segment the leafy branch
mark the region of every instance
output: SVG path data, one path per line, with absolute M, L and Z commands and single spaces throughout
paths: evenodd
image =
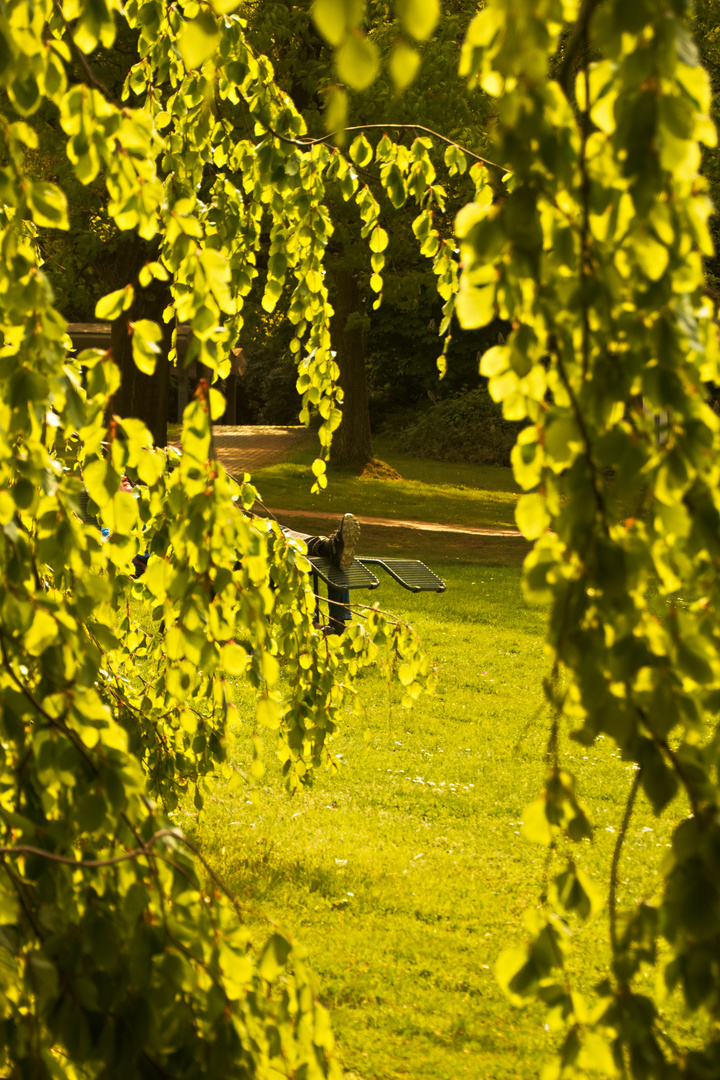
M 447 145 L 455 147 L 474 160 L 498 170 L 503 173 L 509 173 L 508 169 L 479 155 L 452 139 L 421 124 L 405 124 L 388 122 L 390 123 L 374 123 L 359 125 L 351 125 L 328 133 L 323 136 L 308 138 L 287 137 L 270 126 L 264 125 L 271 134 L 282 142 L 302 148 L 308 148 L 325 143 L 347 132 L 363 132 L 367 130 L 393 130 L 422 132 Z

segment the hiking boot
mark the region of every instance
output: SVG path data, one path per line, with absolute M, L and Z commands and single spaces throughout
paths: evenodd
M 355 556 L 355 549 L 360 537 L 360 525 L 356 517 L 347 512 L 343 517 L 337 531 L 328 539 L 331 549 L 330 559 L 335 566 L 341 570 L 346 571 L 350 566 Z

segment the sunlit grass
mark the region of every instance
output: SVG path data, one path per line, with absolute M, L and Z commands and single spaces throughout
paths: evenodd
M 520 565 L 529 547 L 522 539 L 468 536 L 365 525 L 360 552 L 421 558 L 448 583 L 447 593 L 412 596 L 387 579 L 368 599 L 414 624 L 440 677 L 438 691 L 407 713 L 376 672 L 360 679 L 364 715 L 347 714 L 332 747 L 343 764 L 339 775 L 323 769 L 310 790 L 291 799 L 286 793 L 271 737 L 266 738 L 259 805 L 217 780 L 198 826 L 192 806 L 177 815 L 244 904 L 258 941 L 268 934 L 267 918 L 277 920 L 304 949 L 318 980 L 318 996 L 329 1009 L 346 1080 L 538 1078 L 559 1037 L 545 1028 L 546 1013 L 533 1003 L 519 1011 L 506 1002 L 492 970 L 502 948 L 523 942 L 522 912 L 538 903 L 543 889 L 545 852 L 522 836 L 521 814 L 543 786 L 549 717 L 541 683 L 549 671 L 544 646 L 546 611 L 523 600 Z M 403 476 L 403 481 L 366 480 L 332 468 L 330 493 L 310 497 L 309 450 L 289 463 L 261 470 L 254 479 L 268 505 L 306 510 L 292 525 L 310 532 L 328 532 L 328 522 L 312 516 L 314 510 L 350 510 L 366 516 L 422 518 L 451 523 L 511 525 L 516 491 L 507 470 L 404 459 L 382 454 Z M 598 883 L 605 903 L 610 862 L 633 772 L 606 739 L 587 750 L 562 733 L 560 761 L 578 776 L 579 792 L 595 825 L 595 839 L 573 848 L 573 857 Z M 656 899 L 672 821 L 657 821 L 641 798 L 621 860 L 619 903 Z M 589 999 L 594 985 L 609 973 L 607 911 L 605 906 L 587 926 L 568 924 L 574 944 L 565 978 Z M 247 722 L 228 734 L 229 759 L 244 769 L 252 756 L 252 700 L 247 688 L 238 687 L 238 705 Z M 678 1042 L 692 1041 L 697 1027 L 675 998 L 667 1003 Z M 655 974 L 649 971 L 638 983 L 653 993 Z M 669 819 L 688 812 L 679 798 Z
M 538 1077 L 558 1037 L 544 1028 L 545 1014 L 534 1004 L 521 1011 L 510 1006 L 494 981 L 493 966 L 501 949 L 523 941 L 522 912 L 539 902 L 545 851 L 525 840 L 519 823 L 524 806 L 542 789 L 549 718 L 541 685 L 548 666 L 543 647 L 546 611 L 523 601 L 518 561 L 526 544 L 503 540 L 490 551 L 477 544 L 420 552 L 448 584 L 448 593 L 413 596 L 388 583 L 373 597 L 417 627 L 439 676 L 438 692 L 407 713 L 375 673 L 361 680 L 363 716 L 348 713 L 332 747 L 344 764 L 339 774 L 322 770 L 310 792 L 288 798 L 270 740 L 263 759 L 267 768 L 259 805 L 217 783 L 196 836 L 241 899 L 258 914 L 251 916 L 259 938 L 267 931 L 260 915 L 275 918 L 307 949 L 309 963 L 319 978 L 319 997 L 331 1011 L 338 1054 L 348 1077 L 362 1080 Z M 560 750 L 562 763 L 578 774 L 581 794 L 596 826 L 595 839 L 574 849 L 575 860 L 606 889 L 610 861 L 633 771 L 606 740 L 589 750 L 563 736 Z M 625 845 L 619 901 L 652 898 L 658 886 L 657 868 L 668 841 L 668 825 L 658 823 L 642 800 Z M 567 973 L 575 988 L 586 994 L 607 973 L 608 945 L 606 909 L 588 927 L 571 927 L 576 942 Z M 250 759 L 250 728 L 241 727 L 230 738 L 230 758 L 242 766 Z
M 491 466 L 422 461 L 395 455 L 389 447 L 385 459 L 403 478 L 395 480 L 359 476 L 351 470 L 329 466 L 329 487 L 315 496 L 310 493 L 313 479 L 309 466 L 316 453 L 314 447 L 300 452 L 286 462 L 258 470 L 252 478 L 265 504 L 272 508 L 343 513 L 349 511 L 364 516 L 398 519 L 425 520 L 449 524 L 515 529 L 514 508 L 519 494 L 510 469 Z

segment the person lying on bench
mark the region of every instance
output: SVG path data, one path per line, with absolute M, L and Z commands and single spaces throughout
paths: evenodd
M 339 527 L 330 537 L 318 536 L 302 533 L 280 525 L 281 530 L 287 538 L 302 540 L 306 545 L 308 555 L 328 558 L 338 569 L 346 571 L 352 564 L 360 534 L 360 524 L 354 515 L 347 513 L 342 517 Z M 328 584 L 328 627 L 333 633 L 342 634 L 345 628 L 345 623 L 351 620 L 349 604 L 349 590 Z
M 328 558 L 339 569 L 345 571 L 350 567 L 355 556 L 355 551 L 360 535 L 360 525 L 356 517 L 350 513 L 345 513 L 342 518 L 338 529 L 329 537 L 311 535 L 296 531 L 282 525 L 280 527 L 283 534 L 289 538 L 298 539 L 305 542 L 308 555 Z

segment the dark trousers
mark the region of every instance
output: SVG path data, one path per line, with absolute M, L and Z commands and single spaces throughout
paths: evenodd
M 349 590 L 341 588 L 328 584 L 328 615 L 331 620 L 342 622 L 348 621 L 352 618 L 349 608 Z M 309 535 L 281 526 L 281 530 L 286 537 L 302 540 L 306 544 L 309 555 L 314 555 L 328 557 L 333 553 L 328 538 Z M 318 612 L 318 607 L 316 607 L 316 615 Z

